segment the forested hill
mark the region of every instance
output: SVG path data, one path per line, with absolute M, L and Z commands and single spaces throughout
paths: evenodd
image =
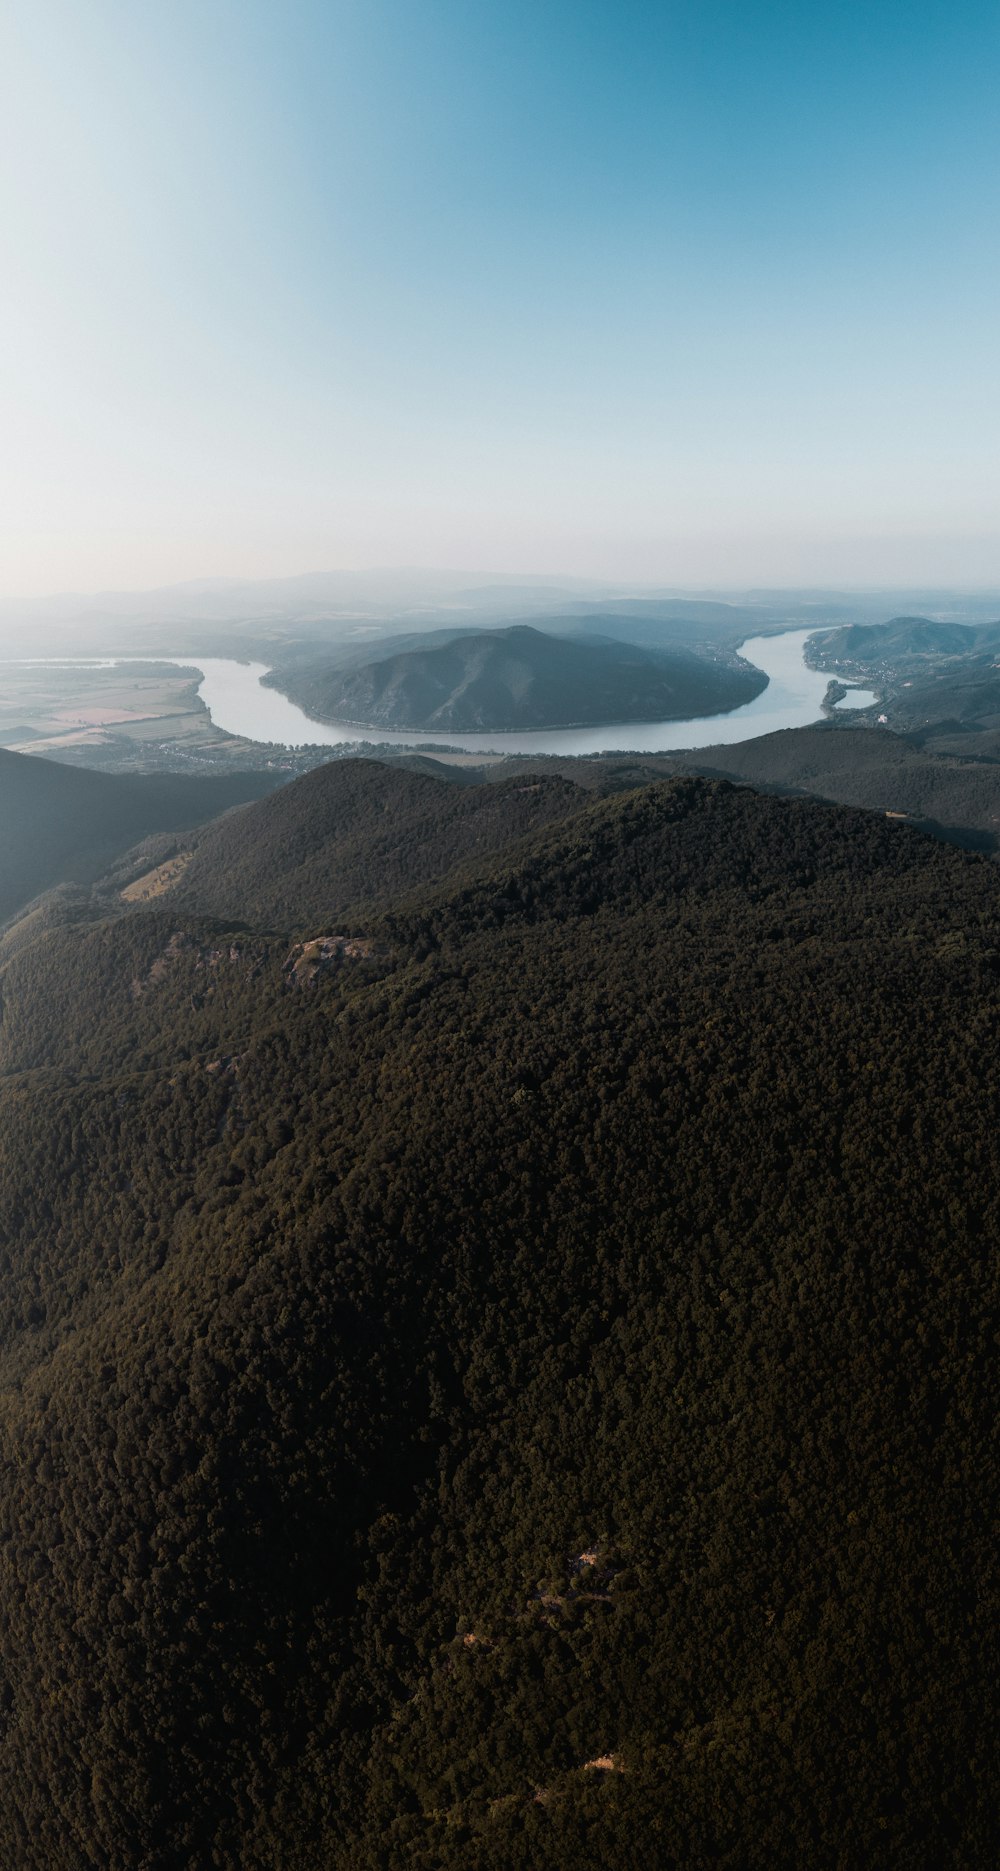
M 230 846 L 244 929 L 223 928 L 168 897 L 25 944 L 0 973 L 0 1462 L 0 1863 L 28 1871 L 529 1871 L 993 1866 L 997 1633 L 992 1377 L 1000 1204 L 1000 901 L 996 868 L 875 815 L 676 780 L 581 803 L 479 856 L 465 844 L 439 880 L 291 938 L 259 904 L 246 851 Z M 368 765 L 355 774 L 358 822 L 386 782 Z M 306 845 L 289 876 L 308 895 Z
M 0 922 L 44 890 L 64 881 L 90 882 L 131 846 L 155 832 L 187 829 L 226 811 L 231 806 L 259 797 L 277 784 L 277 775 L 263 771 L 204 778 L 167 775 L 113 775 L 73 768 L 41 758 L 0 750 Z
M 1000 648 L 1000 622 L 969 624 L 934 620 L 920 616 L 900 616 L 880 625 L 851 624 L 818 633 L 812 643 L 825 659 L 845 659 L 853 663 L 877 667 L 890 657 L 903 662 L 924 658 L 951 659 L 966 657 L 977 652 L 994 652 Z
M 740 779 L 753 786 L 802 791 L 837 802 L 908 815 L 936 834 L 969 847 L 995 851 L 1000 847 L 1000 758 L 962 758 L 925 749 L 913 738 L 870 728 L 851 728 L 839 721 L 776 732 L 737 745 L 703 749 L 674 764 L 698 771 Z
M 441 879 L 470 855 L 484 859 L 540 826 L 574 812 L 586 801 L 583 792 L 564 777 L 518 776 L 491 786 L 461 787 L 397 766 L 366 760 L 344 760 L 323 765 L 262 802 L 206 828 L 170 901 L 180 907 L 235 920 L 247 919 L 287 929 L 320 916 L 338 916 L 362 905 L 385 904 L 410 887 Z
M 460 731 L 541 729 L 575 725 L 685 718 L 725 711 L 752 700 L 767 684 L 762 673 L 730 656 L 717 661 L 677 645 L 655 650 L 617 641 L 555 637 L 525 624 L 492 631 L 474 631 L 346 668 L 317 663 L 273 673 L 270 679 L 316 719 L 363 723 L 396 730 Z
M 815 635 L 810 641 L 810 657 L 829 670 L 836 662 L 840 673 L 876 683 L 891 726 L 916 743 L 936 752 L 997 759 L 1000 755 L 1000 623 L 963 624 L 938 622 L 919 617 L 894 619 L 888 626 L 851 628 Z

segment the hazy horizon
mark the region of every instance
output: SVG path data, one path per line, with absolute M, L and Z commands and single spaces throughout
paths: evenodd
M 235 622 L 243 605 L 255 598 L 280 607 L 285 600 L 292 614 L 294 600 L 348 605 L 356 598 L 386 611 L 393 605 L 444 607 L 465 597 L 495 598 L 499 604 L 508 588 L 514 600 L 530 605 L 551 590 L 553 601 L 593 604 L 646 600 L 676 603 L 709 601 L 737 606 L 785 600 L 805 607 L 810 601 L 911 601 L 951 600 L 1000 604 L 1000 579 L 980 583 L 907 580 L 810 583 L 779 581 L 671 584 L 666 581 L 588 578 L 565 571 L 541 571 L 537 567 L 501 569 L 491 566 L 422 566 L 388 564 L 310 569 L 277 576 L 246 577 L 233 573 L 195 575 L 159 584 L 111 585 L 94 589 L 64 589 L 15 594 L 0 593 L 0 622 L 23 615 L 64 620 L 85 615 L 89 607 L 107 605 L 125 617 L 147 604 L 215 604 L 226 617 L 228 603 L 236 604 Z
M 718 579 L 688 579 L 620 574 L 589 574 L 562 566 L 474 564 L 360 563 L 264 572 L 186 570 L 175 578 L 54 585 L 40 581 L 35 588 L 0 589 L 0 614 L 55 606 L 188 594 L 287 587 L 330 581 L 407 581 L 432 585 L 440 579 L 471 587 L 550 586 L 565 592 L 578 585 L 581 594 L 740 602 L 755 594 L 804 598 L 810 596 L 885 597 L 910 593 L 965 598 L 1000 597 L 1000 565 L 994 576 L 918 576 L 910 559 L 907 576 L 875 576 L 794 578 L 790 575 Z
M 0 598 L 25 602 L 59 592 L 146 590 L 215 576 L 279 580 L 314 566 L 468 567 L 468 576 L 572 577 L 675 589 L 1000 587 L 999 379 L 994 310 L 1000 278 L 1000 125 L 994 107 L 1000 16 L 987 5 L 779 6 L 611 7 L 607 0 L 482 8 L 451 0 L 236 2 L 137 9 L 113 0 L 11 0 L 0 26 L 0 227 L 6 272 L 0 314 Z

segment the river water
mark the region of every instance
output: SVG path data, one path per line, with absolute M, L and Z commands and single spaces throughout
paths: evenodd
M 176 659 L 178 666 L 196 668 L 203 674 L 198 691 L 217 727 L 250 740 L 289 747 L 362 743 L 412 747 L 444 747 L 471 752 L 578 755 L 615 751 L 643 752 L 678 751 L 746 740 L 781 729 L 807 725 L 819 719 L 829 677 L 808 668 L 803 659 L 804 646 L 813 631 L 806 629 L 746 639 L 739 654 L 769 676 L 768 687 L 751 702 L 727 713 L 686 720 L 516 733 L 390 732 L 344 724 L 315 722 L 295 703 L 275 689 L 260 685 L 268 665 L 216 658 Z M 839 707 L 867 707 L 877 699 L 871 691 L 851 690 Z
M 413 748 L 448 748 L 473 753 L 582 754 L 683 751 L 749 740 L 782 729 L 808 725 L 820 719 L 829 677 L 806 666 L 803 648 L 814 630 L 801 629 L 746 639 L 739 648 L 742 657 L 768 675 L 768 686 L 752 701 L 729 712 L 680 721 L 659 721 L 520 733 L 389 732 L 347 723 L 319 723 L 276 689 L 262 686 L 261 678 L 269 672 L 267 664 L 218 658 L 20 658 L 21 666 L 108 667 L 143 660 L 199 671 L 198 693 L 218 728 L 251 741 L 289 749 L 362 743 Z M 870 707 L 877 699 L 872 690 L 850 689 L 839 705 L 841 710 Z

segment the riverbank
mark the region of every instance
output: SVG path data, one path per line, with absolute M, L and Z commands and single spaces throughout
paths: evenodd
M 799 629 L 746 639 L 740 656 L 767 675 L 767 687 L 753 700 L 732 711 L 691 719 L 551 730 L 454 734 L 386 731 L 347 723 L 316 722 L 279 690 L 262 684 L 268 664 L 227 658 L 45 660 L 5 664 L 6 690 L 1 728 L 4 745 L 81 765 L 124 770 L 214 771 L 251 766 L 277 766 L 292 774 L 314 764 L 324 749 L 416 752 L 457 765 L 490 763 L 511 755 L 574 757 L 607 754 L 680 753 L 750 740 L 787 728 L 811 725 L 828 713 L 869 706 L 876 698 L 868 691 L 849 690 L 830 712 L 827 674 L 810 668 L 803 654 L 812 630 Z
M 739 654 L 768 676 L 768 685 L 756 699 L 730 712 L 693 719 L 523 733 L 487 732 L 451 734 L 410 732 L 394 734 L 349 723 L 316 722 L 280 691 L 261 685 L 268 665 L 214 658 L 198 659 L 202 677 L 198 692 L 216 724 L 246 739 L 287 748 L 334 746 L 383 746 L 431 753 L 446 749 L 467 754 L 591 755 L 605 753 L 686 752 L 701 746 L 729 744 L 786 728 L 808 725 L 821 719 L 830 676 L 809 668 L 803 656 L 812 628 L 746 639 Z M 856 706 L 867 706 L 874 698 L 864 691 L 849 691 L 845 701 L 857 692 Z

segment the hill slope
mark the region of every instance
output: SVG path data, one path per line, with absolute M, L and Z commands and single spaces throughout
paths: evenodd
M 864 669 L 877 670 L 889 659 L 901 665 L 919 664 L 929 658 L 951 660 L 979 653 L 994 653 L 1000 646 L 1000 622 L 970 624 L 939 621 L 920 616 L 902 616 L 878 625 L 853 624 L 818 633 L 813 640 L 813 650 L 826 662 L 830 659 L 841 660 Z
M 762 673 L 736 661 L 716 662 L 679 647 L 656 651 L 613 641 L 583 641 L 550 636 L 525 624 L 501 630 L 473 632 L 345 668 L 318 664 L 272 674 L 271 680 L 317 719 L 362 723 L 394 730 L 435 731 L 511 730 L 688 717 L 727 710 L 750 700 L 766 685 Z
M 0 749 L 0 922 L 37 895 L 62 881 L 89 882 L 101 874 L 118 856 L 151 833 L 187 829 L 273 789 L 277 781 L 273 773 L 251 772 L 208 778 L 164 775 L 120 776 L 88 771 Z
M 396 765 L 347 759 L 322 766 L 258 804 L 205 829 L 196 840 L 194 856 L 170 898 L 172 908 L 291 929 L 321 917 L 336 918 L 362 906 L 383 905 L 407 889 L 443 879 L 457 864 L 474 855 L 484 861 L 521 837 L 582 807 L 585 795 L 568 780 L 557 777 L 501 780 L 490 786 L 459 787 Z
M 838 803 L 907 814 L 937 834 L 978 849 L 995 850 L 1000 846 L 1000 762 L 981 759 L 962 759 L 924 750 L 911 740 L 892 733 L 850 728 L 836 723 L 782 731 L 737 745 L 704 749 L 683 764 L 687 770 L 739 778 L 755 786 L 800 790 Z
M 836 664 L 840 673 L 876 683 L 891 725 L 939 752 L 981 755 L 994 760 L 1000 755 L 1000 681 L 997 658 L 1000 653 L 1000 622 L 942 623 L 920 617 L 901 617 L 877 628 L 856 626 L 817 635 L 810 642 L 810 659 L 827 670 Z
M 683 780 L 599 800 L 357 923 L 353 941 L 306 968 L 288 938 L 222 933 L 171 906 L 39 938 L 0 974 L 0 1219 L 5 1307 L 0 1322 L 0 1771 L 0 1860 L 30 1871 L 125 1871 L 211 1864 L 237 1871 L 562 1871 L 594 1868 L 992 1865 L 995 1763 L 987 1743 L 996 1679 L 991 1368 L 999 1194 L 1000 897 L 995 869 L 878 817 Z

